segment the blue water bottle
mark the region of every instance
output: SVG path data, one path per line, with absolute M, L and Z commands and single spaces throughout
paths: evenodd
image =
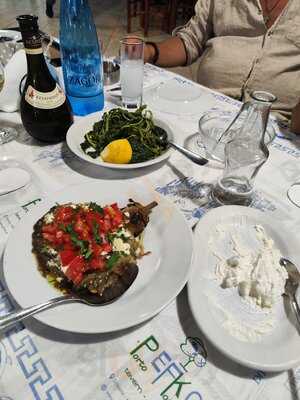
M 60 13 L 60 44 L 62 56 L 62 63 L 65 89 L 75 115 L 83 115 L 102 110 L 104 105 L 102 59 L 99 46 L 96 29 L 94 24 L 91 11 L 89 6 L 87 0 L 61 0 Z

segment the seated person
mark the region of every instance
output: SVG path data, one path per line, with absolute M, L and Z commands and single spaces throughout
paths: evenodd
M 186 25 L 175 29 L 172 37 L 158 44 L 150 43 L 145 46 L 145 61 L 164 67 L 171 67 L 187 65 L 199 60 L 197 81 L 201 84 L 244 102 L 249 99 L 249 94 L 254 90 L 264 90 L 272 93 L 278 98 L 271 108 L 281 116 L 292 120 L 291 129 L 300 133 L 300 0 L 198 0 L 195 7 L 195 14 Z
M 56 1 L 57 0 L 46 0 L 46 15 L 50 18 L 52 18 L 54 16 L 53 7 Z

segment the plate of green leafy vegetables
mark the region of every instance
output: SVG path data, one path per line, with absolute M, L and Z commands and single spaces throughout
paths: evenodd
M 145 167 L 162 161 L 168 158 L 172 150 L 169 148 L 168 141 L 173 139 L 173 135 L 172 130 L 169 124 L 153 116 L 152 112 L 143 105 L 134 112 L 130 112 L 121 108 L 114 108 L 108 111 L 99 113 L 94 113 L 82 118 L 74 123 L 68 130 L 66 140 L 68 145 L 72 152 L 82 159 L 94 164 L 110 168 L 125 169 L 129 169 Z

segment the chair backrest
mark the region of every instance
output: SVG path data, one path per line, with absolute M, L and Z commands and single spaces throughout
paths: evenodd
M 162 30 L 168 30 L 169 22 L 169 6 L 170 0 L 127 0 L 127 31 L 129 34 L 132 30 L 132 18 L 139 18 L 140 26 L 144 32 L 144 36 L 147 36 L 148 34 L 150 22 L 150 18 L 152 15 L 156 19 L 158 18 L 162 20 Z

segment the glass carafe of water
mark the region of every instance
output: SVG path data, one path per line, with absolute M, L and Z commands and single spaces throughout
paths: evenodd
M 242 112 L 246 114 L 244 122 L 239 131 L 234 136 L 225 146 L 225 167 L 223 175 L 213 189 L 213 196 L 220 204 L 232 204 L 249 205 L 252 200 L 253 186 L 255 177 L 262 166 L 267 160 L 269 155 L 268 149 L 265 143 L 265 133 L 268 122 L 270 109 L 272 104 L 276 99 L 274 95 L 270 93 L 262 91 L 255 91 L 251 94 L 252 100 L 246 103 L 246 106 L 242 108 Z

